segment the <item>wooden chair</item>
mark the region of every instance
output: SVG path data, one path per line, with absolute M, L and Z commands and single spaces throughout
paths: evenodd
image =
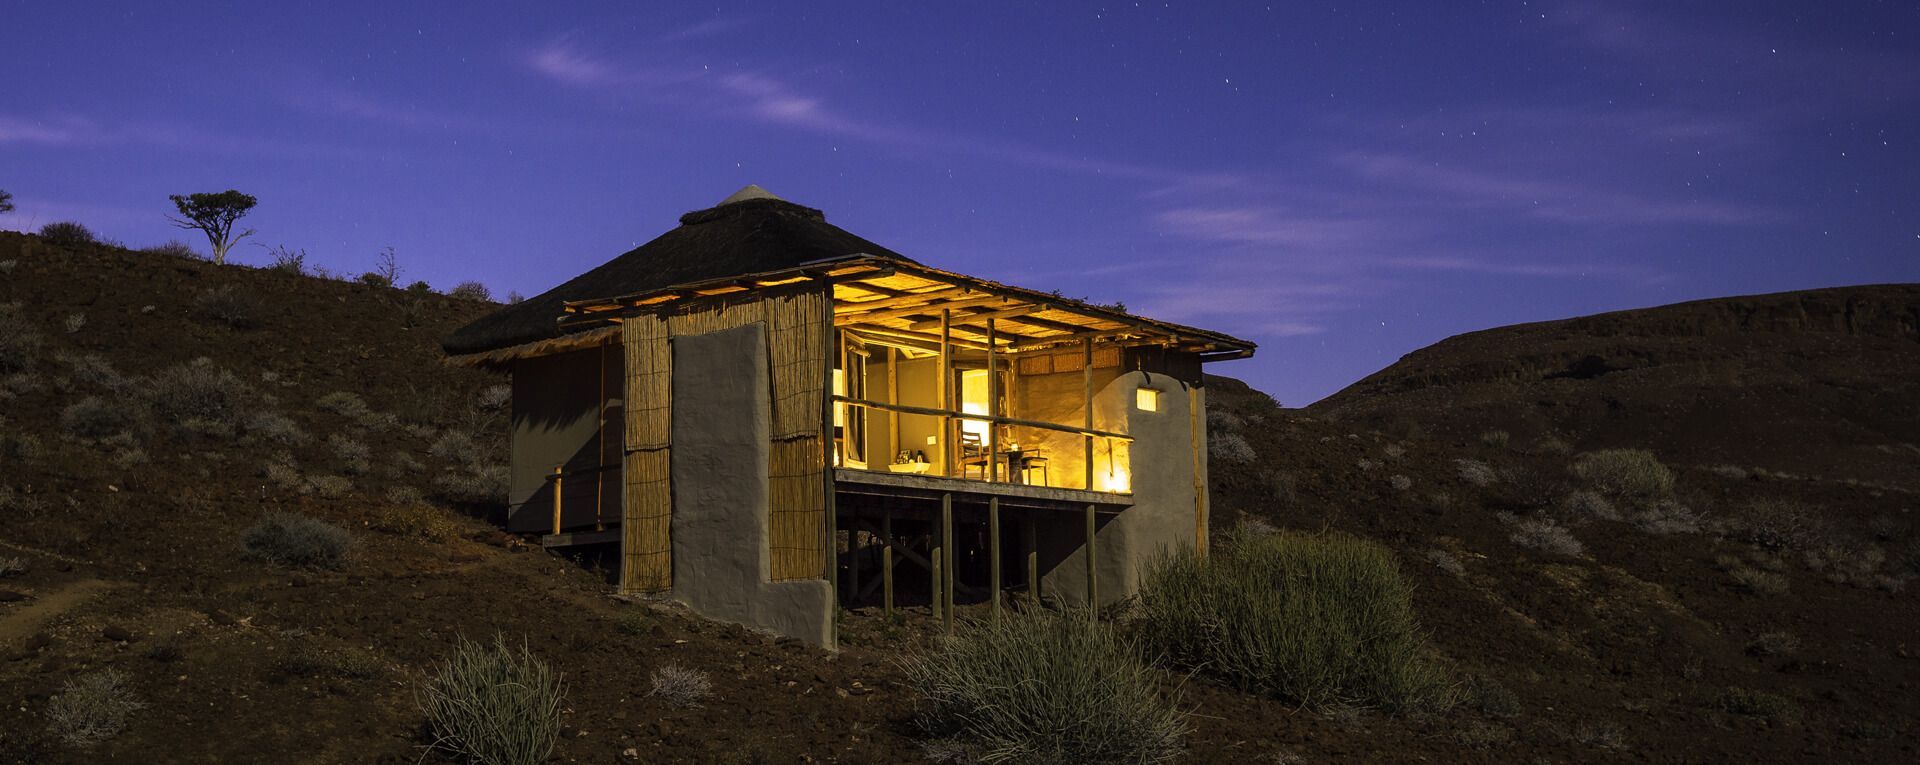
M 1022 483 L 1031 485 L 1050 486 L 1050 476 L 1047 466 L 1048 458 L 1036 450 L 1031 454 L 1023 456 L 1020 467 Z M 1041 482 L 1035 485 L 1031 480 L 1031 473 L 1035 470 L 1039 470 L 1041 477 Z
M 968 471 L 974 468 L 980 468 L 982 480 L 988 478 L 989 472 L 994 470 L 993 457 L 988 451 L 979 433 L 961 432 L 961 454 L 962 478 L 968 477 Z

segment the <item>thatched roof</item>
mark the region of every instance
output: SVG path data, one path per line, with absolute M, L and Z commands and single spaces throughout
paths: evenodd
M 474 354 L 559 336 L 557 320 L 566 313 L 564 303 L 645 292 L 677 285 L 792 268 L 810 262 L 862 254 L 913 262 L 901 255 L 827 223 L 822 211 L 781 200 L 756 186 L 748 186 L 713 208 L 688 213 L 680 218 L 681 225 L 627 253 L 539 295 L 489 314 L 453 332 L 442 344 L 449 355 Z

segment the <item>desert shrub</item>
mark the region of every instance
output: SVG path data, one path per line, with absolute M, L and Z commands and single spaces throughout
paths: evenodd
M 1697 533 L 1702 529 L 1703 521 L 1692 509 L 1668 498 L 1656 501 L 1650 506 L 1634 514 L 1632 521 L 1634 527 L 1644 532 L 1659 535 L 1690 533 Z
M 1518 715 L 1524 708 L 1518 696 L 1496 680 L 1480 675 L 1474 675 L 1467 677 L 1462 689 L 1463 703 L 1469 707 L 1491 717 L 1500 718 L 1510 718 Z
M 363 399 L 354 393 L 342 391 L 337 391 L 323 395 L 315 401 L 315 406 L 322 410 L 358 420 L 365 417 L 372 412 Z
M 1449 552 L 1439 549 L 1429 549 L 1425 556 L 1427 560 L 1442 570 L 1455 576 L 1463 576 L 1466 572 L 1464 565 L 1456 556 Z
M 485 765 L 531 765 L 545 761 L 551 752 L 559 731 L 564 685 L 562 677 L 545 662 L 532 655 L 524 644 L 516 650 L 508 646 L 503 637 L 496 636 L 491 647 L 461 638 L 451 657 L 419 688 L 418 701 L 434 737 L 433 745 L 468 761 Z
M 369 527 L 375 530 L 399 536 L 434 541 L 444 540 L 454 535 L 456 527 L 452 520 L 440 509 L 420 501 L 416 497 L 413 501 L 385 504 L 375 509 Z
M 39 231 L 39 236 L 48 243 L 70 248 L 97 243 L 97 237 L 89 228 L 78 222 L 62 221 L 45 224 Z
M 1810 508 L 1793 501 L 1769 498 L 1750 503 L 1727 519 L 1725 526 L 1727 536 L 1770 550 L 1810 550 L 1831 537 L 1830 526 Z
M 1253 462 L 1257 456 L 1250 444 L 1244 437 L 1236 433 L 1224 431 L 1208 431 L 1208 456 L 1210 460 L 1224 464 L 1243 464 Z
M 204 424 L 231 429 L 239 424 L 244 403 L 251 395 L 251 390 L 229 371 L 215 367 L 203 358 L 166 369 L 154 376 L 146 389 L 147 402 L 156 415 L 165 421 L 178 425 Z
M 285 415 L 269 412 L 261 412 L 248 417 L 244 429 L 247 434 L 261 440 L 284 446 L 295 446 L 306 443 L 310 437 L 295 421 Z
M 352 481 L 342 476 L 322 475 L 308 475 L 305 482 L 307 487 L 316 495 L 324 498 L 335 499 L 345 497 L 352 491 L 353 487 Z
M 20 516 L 33 517 L 46 509 L 46 503 L 41 497 L 31 494 L 16 491 L 12 487 L 0 486 L 0 511 L 10 518 L 16 518 Z
M 1014 613 L 996 622 L 970 622 L 956 635 L 902 661 L 907 685 L 917 697 L 916 724 L 938 746 L 979 762 L 1166 763 L 1179 757 L 1189 727 L 1175 699 L 1162 694 L 1158 677 L 1112 630 L 1081 615 L 1035 611 Z
M 693 707 L 712 695 L 712 684 L 707 674 L 675 663 L 669 663 L 655 669 L 650 676 L 651 687 L 647 695 L 661 700 L 675 707 Z
M 1413 485 L 1413 480 L 1406 475 L 1396 474 L 1389 477 L 1389 484 L 1395 491 L 1404 492 L 1410 490 Z
M 187 244 L 176 240 L 170 240 L 163 244 L 147 247 L 141 250 L 142 254 L 189 259 L 202 259 L 200 255 Z
M 110 390 L 119 390 L 127 385 L 127 380 L 112 365 L 109 361 L 95 354 L 80 355 L 69 353 L 61 353 L 56 358 L 68 367 L 70 377 L 78 382 Z
M 63 328 L 67 334 L 75 334 L 81 331 L 86 325 L 86 315 L 83 313 L 70 314 L 64 321 Z
M 1568 529 L 1550 518 L 1521 518 L 1514 521 L 1510 539 L 1520 546 L 1562 556 L 1579 556 L 1583 551 L 1583 546 Z
M 1782 656 L 1791 654 L 1797 651 L 1800 645 L 1799 639 L 1791 633 L 1782 631 L 1771 631 L 1759 635 L 1747 644 L 1745 649 L 1748 654 L 1761 657 Z
M 378 656 L 367 650 L 351 647 L 329 650 L 302 643 L 280 657 L 274 663 L 274 669 L 284 675 L 302 677 L 334 677 L 350 679 L 369 679 L 381 676 L 386 665 Z
M 1768 692 L 1734 687 L 1728 687 L 1714 698 L 1714 705 L 1727 712 L 1779 721 L 1789 720 L 1798 717 L 1799 708 L 1785 697 Z
M 42 456 L 44 449 L 37 435 L 0 431 L 0 463 L 26 463 L 35 461 Z
M 1594 491 L 1579 490 L 1568 494 L 1560 503 L 1558 509 L 1560 516 L 1570 521 L 1593 520 L 1602 520 L 1617 521 L 1622 519 L 1620 512 L 1602 495 Z
M 524 301 L 527 298 L 516 291 L 510 291 L 507 296 L 506 301 L 507 305 L 516 305 Z
M 340 527 L 309 517 L 279 512 L 267 515 L 245 532 L 243 542 L 249 557 L 289 566 L 336 569 L 343 567 L 353 546 L 352 536 Z
M 294 249 L 283 245 L 279 245 L 268 249 L 272 263 L 266 268 L 296 276 L 304 275 L 306 271 L 305 262 L 308 255 L 304 249 Z
M 350 475 L 364 474 L 371 469 L 371 449 L 366 444 L 340 434 L 333 434 L 328 437 L 327 442 L 329 447 L 340 461 L 344 472 Z
M 1610 449 L 1579 454 L 1573 464 L 1573 472 L 1601 493 L 1617 500 L 1636 502 L 1648 502 L 1668 495 L 1672 492 L 1674 477 L 1672 471 L 1662 464 L 1651 451 L 1633 449 Z
M 643 610 L 631 610 L 623 613 L 615 620 L 615 628 L 624 634 L 634 636 L 641 636 L 647 634 L 653 628 L 653 622 Z
M 20 373 L 32 370 L 35 355 L 41 346 L 42 336 L 30 321 L 20 315 L 19 303 L 0 304 L 0 374 Z
M 1514 737 L 1513 730 L 1505 725 L 1480 721 L 1468 721 L 1465 725 L 1461 726 L 1452 733 L 1452 739 L 1462 746 L 1473 749 L 1492 749 L 1505 747 L 1512 743 Z
M 1616 724 L 1602 721 L 1583 723 L 1577 726 L 1572 737 L 1575 742 L 1590 747 L 1613 750 L 1625 749 L 1627 745 L 1625 734 Z
M 481 390 L 477 396 L 476 403 L 481 410 L 497 410 L 505 408 L 511 403 L 512 395 L 512 386 L 504 384 L 489 386 Z
M 19 557 L 0 557 L 0 577 L 18 576 L 26 574 L 30 569 L 25 560 Z
M 1445 707 L 1453 695 L 1441 666 L 1431 657 L 1410 604 L 1412 591 L 1389 551 L 1375 543 L 1341 535 L 1280 535 L 1232 540 L 1204 558 L 1187 549 L 1164 557 L 1150 565 L 1137 600 L 1141 617 L 1137 632 L 1145 649 L 1161 654 L 1172 664 L 1219 677 L 1242 689 L 1322 707 L 1340 704 L 1366 704 L 1406 712 Z
M 452 470 L 435 480 L 435 487 L 443 497 L 456 502 L 480 504 L 500 503 L 504 501 L 509 489 L 510 473 L 505 465 L 485 465 L 466 470 Z
M 138 422 L 135 413 L 121 400 L 110 401 L 94 396 L 89 396 L 63 409 L 60 418 L 62 430 L 70 436 L 85 439 L 100 439 L 132 431 Z
M 1504 449 L 1509 446 L 1511 439 L 1510 432 L 1503 430 L 1488 430 L 1480 434 L 1479 439 L 1482 444 L 1491 448 Z
M 1781 595 L 1789 590 L 1789 581 L 1784 574 L 1743 567 L 1734 568 L 1730 573 L 1731 579 L 1737 587 L 1751 594 L 1760 595 Z
M 1206 413 L 1207 426 L 1210 433 L 1215 431 L 1236 432 L 1245 426 L 1245 420 L 1238 414 L 1230 410 L 1218 408 L 1207 408 Z
M 257 326 L 258 306 L 250 294 L 231 285 L 225 285 L 202 291 L 195 300 L 196 310 L 201 317 L 236 330 L 250 329 Z
M 1498 476 L 1491 466 L 1484 462 L 1467 459 L 1455 459 L 1455 463 L 1457 475 L 1463 480 L 1473 485 L 1483 487 L 1491 485 L 1497 481 Z
M 491 291 L 483 284 L 476 281 L 464 281 L 449 290 L 447 294 L 452 297 L 461 299 L 481 301 L 491 301 Z
M 450 429 L 441 434 L 429 447 L 429 454 L 437 458 L 463 466 L 472 466 L 482 463 L 485 458 L 485 452 L 469 432 Z
M 79 677 L 66 683 L 60 692 L 49 699 L 46 709 L 50 733 L 64 743 L 79 748 L 89 748 L 122 732 L 133 714 L 147 705 L 138 700 L 130 687 L 126 675 L 117 670 L 105 669 Z

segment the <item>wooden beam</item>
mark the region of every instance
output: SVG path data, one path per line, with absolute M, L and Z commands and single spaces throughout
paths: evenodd
M 864 399 L 856 399 L 836 394 L 833 399 L 838 402 L 878 409 L 898 411 L 902 413 L 938 417 L 955 417 L 998 424 L 1038 428 L 1102 438 L 1107 438 L 1132 442 L 1134 437 L 1123 433 L 1086 429 L 1049 422 L 1009 417 L 972 414 L 944 409 L 892 404 Z
M 905 307 L 868 311 L 849 310 L 837 312 L 836 322 L 855 321 L 871 321 L 895 319 L 910 316 L 937 316 L 937 312 L 942 310 L 988 306 L 1006 302 L 1007 298 L 996 296 L 987 296 L 939 301 L 932 301 Z
M 956 316 L 955 319 L 962 322 L 979 321 L 1022 316 L 1050 309 L 1050 306 L 1038 305 L 1025 305 L 1012 308 Z M 929 320 L 912 323 L 908 328 L 915 330 L 925 330 L 934 328 L 938 326 L 938 320 Z
M 988 415 L 995 417 L 1000 416 L 998 409 L 998 372 L 995 362 L 995 319 L 987 319 L 987 349 Z M 999 453 L 999 425 L 988 422 L 987 452 L 988 462 L 987 479 L 990 483 L 997 481 Z M 1012 464 L 1008 463 L 1008 482 L 1012 482 Z
M 956 299 L 978 301 L 984 304 L 988 301 L 1003 299 L 984 297 L 963 298 L 962 296 L 977 294 L 960 287 L 943 287 L 919 292 L 909 292 L 899 296 L 865 301 L 835 301 L 836 315 L 863 314 L 881 314 L 882 318 L 924 312 L 927 304 L 945 300 L 951 301 Z
M 925 349 L 937 352 L 940 339 L 937 334 L 923 334 L 863 323 L 844 325 L 843 329 L 874 335 L 899 339 L 925 345 Z M 949 344 L 970 350 L 984 351 L 986 347 L 983 343 L 968 340 L 949 338 Z
M 943 618 L 944 588 L 944 561 L 946 540 L 940 535 L 940 527 L 936 521 L 931 534 L 933 541 L 929 551 L 930 599 L 933 617 L 937 620 Z

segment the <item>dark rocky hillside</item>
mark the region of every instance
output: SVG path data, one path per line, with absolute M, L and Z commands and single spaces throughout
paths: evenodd
M 110 247 L 57 248 L 35 237 L 0 233 L 0 763 L 416 763 L 427 742 L 414 690 L 461 636 L 521 641 L 564 673 L 568 688 L 557 762 L 926 763 L 897 659 L 930 639 L 925 615 L 846 614 L 841 653 L 828 654 L 693 618 L 669 606 L 616 600 L 597 562 L 557 557 L 497 530 L 503 379 L 441 363 L 438 340 L 492 304 Z M 1915 530 L 1914 288 L 1880 287 L 1704 303 L 1478 333 L 1441 343 L 1307 411 L 1287 410 L 1229 378 L 1210 380 L 1215 535 L 1337 529 L 1385 542 L 1416 586 L 1414 607 L 1464 693 L 1458 709 L 1408 719 L 1348 708 L 1307 710 L 1191 678 L 1180 685 L 1194 713 L 1187 762 L 1902 762 L 1914 759 L 1920 656 Z M 113 670 L 138 702 L 123 732 L 85 749 L 51 735 L 48 723 L 64 685 Z M 248 553 L 249 531 L 274 512 L 307 517 L 343 528 L 353 547 L 339 568 L 286 568 Z M 1670 489 L 1634 497 L 1602 497 L 1581 453 L 1608 447 L 1649 449 L 1674 472 Z M 649 695 L 651 673 L 675 665 L 707 674 L 713 695 L 692 707 Z

